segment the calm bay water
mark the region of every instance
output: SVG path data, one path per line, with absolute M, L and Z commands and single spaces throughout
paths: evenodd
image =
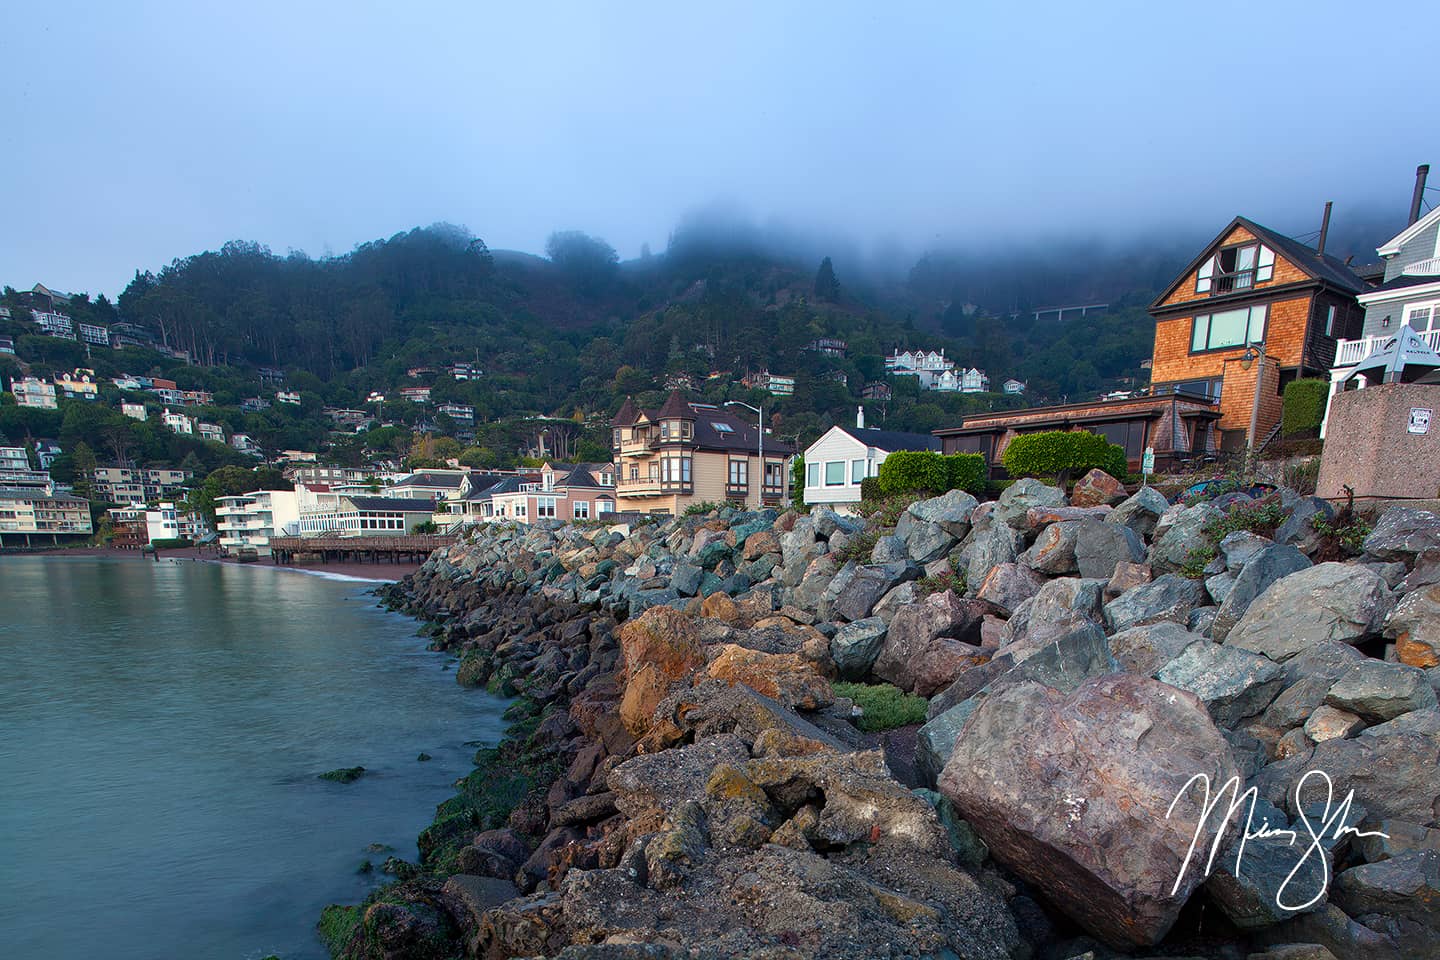
M 367 851 L 371 843 L 388 844 L 402 859 L 416 859 L 415 837 L 470 765 L 474 741 L 497 742 L 505 701 L 457 686 L 441 655 L 426 651 L 412 620 L 377 609 L 365 583 L 335 581 L 271 568 L 127 559 L 18 557 L 0 560 L 0 955 L 11 960 L 66 960 L 97 957 L 253 960 L 274 952 L 286 960 L 327 956 L 312 929 L 324 903 L 358 901 L 379 879 L 356 873 L 366 858 L 379 865 L 387 854 Z M 368 774 L 349 786 L 317 780 L 321 771 L 359 764 Z

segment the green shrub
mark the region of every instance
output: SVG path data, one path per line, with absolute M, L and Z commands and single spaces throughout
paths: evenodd
M 1283 437 L 1314 436 L 1318 431 L 1323 419 L 1330 385 L 1328 381 L 1319 379 L 1299 379 L 1288 384 L 1284 390 L 1283 397 L 1281 433 Z
M 881 490 L 886 496 L 919 491 L 939 493 L 947 489 L 948 481 L 948 468 L 941 455 L 932 451 L 897 451 L 888 455 L 880 465 L 877 473 Z
M 790 497 L 792 505 L 797 510 L 805 509 L 804 490 L 806 479 L 806 465 L 803 455 L 797 455 L 792 459 Z
M 1284 486 L 1304 495 L 1313 495 L 1316 491 L 1320 461 L 1318 457 L 1297 463 L 1287 464 L 1282 470 L 1282 482 Z
M 180 549 L 192 547 L 194 542 L 187 538 L 174 538 L 172 539 L 157 539 L 153 541 L 151 545 L 157 549 Z
M 717 510 L 721 508 L 722 504 L 706 501 L 689 504 L 683 511 L 683 516 L 695 516 L 709 513 Z
M 984 493 L 988 479 L 988 465 L 984 456 L 977 453 L 958 453 L 943 456 L 947 470 L 947 489 L 951 490 L 958 489 L 974 494 Z
M 862 501 L 877 501 L 883 499 L 884 494 L 878 477 L 866 477 L 862 479 L 860 491 Z
M 925 722 L 928 702 L 925 698 L 906 694 L 890 684 L 835 683 L 833 688 L 836 695 L 852 700 L 864 712 L 855 721 L 860 730 L 868 732 L 884 731 Z
M 916 589 L 920 599 L 936 593 L 942 593 L 948 591 L 960 596 L 964 595 L 967 585 L 967 573 L 963 570 L 957 570 L 924 577 L 916 581 Z
M 1013 477 L 1031 477 L 1056 478 L 1063 483 L 1097 467 L 1116 478 L 1123 478 L 1127 472 L 1127 458 L 1122 447 L 1110 443 L 1103 437 L 1085 430 L 1069 431 L 1062 430 L 1023 434 L 1014 438 L 1007 446 L 1002 458 L 1006 470 Z
M 835 559 L 842 564 L 852 560 L 860 564 L 869 563 L 872 553 L 880 535 L 880 529 L 872 527 L 857 533 L 850 537 L 842 549 L 835 553 Z

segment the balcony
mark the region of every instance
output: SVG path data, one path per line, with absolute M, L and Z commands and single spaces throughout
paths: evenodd
M 1211 278 L 1210 296 L 1214 296 L 1244 291 L 1254 288 L 1256 284 L 1256 269 L 1252 268 L 1228 273 L 1215 273 Z
M 657 478 L 622 480 L 618 482 L 616 489 L 618 495 L 632 497 L 670 495 L 672 494 L 687 495 L 693 493 L 693 482 L 663 481 Z
M 1351 340 L 1340 340 L 1337 345 L 1335 367 L 1349 367 L 1357 364 L 1372 354 L 1380 350 L 1398 335 L 1397 333 Z M 1419 339 L 1430 349 L 1440 351 L 1440 330 L 1418 332 Z

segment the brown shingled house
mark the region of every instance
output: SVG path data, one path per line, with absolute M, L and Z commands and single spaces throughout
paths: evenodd
M 1253 415 L 1257 445 L 1280 423 L 1282 388 L 1297 377 L 1327 377 L 1339 338 L 1356 335 L 1364 314 L 1355 297 L 1368 286 L 1345 262 L 1237 216 L 1187 267 L 1149 308 L 1157 323 L 1151 366 L 1153 387 L 1145 397 L 969 416 L 960 426 L 937 430 L 945 452 L 981 452 L 996 466 L 1010 440 L 1020 433 L 1061 429 L 1087 429 L 1124 447 L 1132 469 L 1137 472 L 1145 448 L 1154 448 L 1158 467 L 1207 456 L 1219 450 L 1245 450 Z M 1262 391 L 1256 408 L 1257 381 Z
M 788 461 L 794 449 L 767 435 L 764 439 L 763 491 L 759 455 L 760 438 L 755 428 L 720 406 L 687 402 L 677 389 L 657 411 L 640 410 L 628 397 L 612 421 L 617 503 L 617 510 L 679 515 L 692 503 L 733 501 L 753 504 L 780 505 L 788 498 Z

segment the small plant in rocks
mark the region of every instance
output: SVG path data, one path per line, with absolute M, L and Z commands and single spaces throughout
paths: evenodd
M 890 684 L 835 683 L 833 688 L 836 695 L 853 701 L 863 712 L 855 720 L 856 726 L 864 732 L 880 732 L 925 722 L 928 702 L 925 698 L 907 694 Z

